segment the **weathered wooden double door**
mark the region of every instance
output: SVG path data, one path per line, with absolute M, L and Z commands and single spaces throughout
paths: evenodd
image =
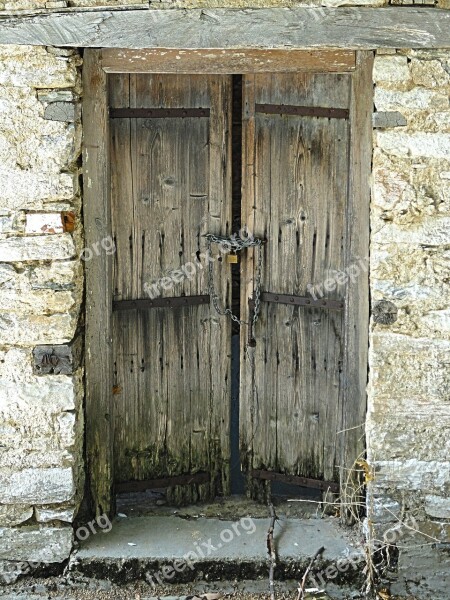
M 231 134 L 238 118 L 232 118 L 233 77 L 225 75 L 111 75 L 109 81 L 112 220 L 115 244 L 113 306 L 114 389 L 113 394 L 114 444 L 114 476 L 117 490 L 168 486 L 173 500 L 182 502 L 230 492 L 230 439 L 231 329 L 229 317 L 218 314 L 209 298 L 212 284 L 222 307 L 231 306 L 232 272 L 226 256 L 215 244 L 208 258 L 205 234 L 232 235 L 232 165 L 242 164 L 241 226 L 266 242 L 262 247 L 239 252 L 241 304 L 240 398 L 240 462 L 253 492 L 261 480 L 279 479 L 336 490 L 343 453 L 356 451 L 354 446 L 343 450 L 339 432 L 363 415 L 360 390 L 355 390 L 353 402 L 344 392 L 356 380 L 351 371 L 359 370 L 358 360 L 347 357 L 352 348 L 345 330 L 356 325 L 345 318 L 349 279 L 344 276 L 351 260 L 349 245 L 355 220 L 349 213 L 351 169 L 351 130 L 349 116 L 352 74 L 248 74 L 242 77 L 242 99 L 240 160 L 236 161 L 236 137 Z M 248 325 L 254 316 L 256 287 L 260 293 L 259 317 L 253 326 Z M 259 254 L 262 251 L 262 277 L 257 278 Z

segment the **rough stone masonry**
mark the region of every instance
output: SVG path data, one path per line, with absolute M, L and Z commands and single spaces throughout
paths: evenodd
M 368 527 L 374 535 L 412 515 L 425 536 L 416 532 L 400 550 L 397 575 L 392 586 L 392 593 L 418 595 L 422 598 L 447 599 L 449 585 L 450 481 L 450 51 L 392 51 L 377 52 L 374 73 L 374 135 L 371 222 L 371 305 L 384 299 L 396 307 L 395 322 L 370 322 L 369 401 L 366 428 L 369 466 L 372 472 L 368 498 Z M 83 366 L 68 374 L 37 374 L 32 365 L 34 346 L 64 344 L 74 339 L 82 322 L 83 279 L 80 177 L 81 116 L 80 53 L 72 50 L 24 46 L 2 46 L 0 54 L 0 561 L 40 560 L 58 563 L 68 558 L 73 544 L 72 523 L 83 493 Z M 55 9 L 67 6 L 114 6 L 126 2 L 87 0 L 70 1 L 20 0 L 0 3 L 0 9 Z M 290 5 L 287 1 L 176 1 L 177 6 Z M 382 5 L 384 1 L 348 1 L 344 4 Z M 65 227 L 64 214 L 71 214 L 74 227 Z M 323 5 L 341 5 L 341 0 L 325 1 Z M 131 0 L 127 4 L 149 4 L 140 0 Z

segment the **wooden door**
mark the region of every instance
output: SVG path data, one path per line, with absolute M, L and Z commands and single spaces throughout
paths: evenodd
M 230 159 L 230 109 L 231 81 L 229 76 L 178 75 L 110 75 L 109 80 L 112 228 L 116 247 L 113 278 L 113 354 L 114 365 L 113 432 L 114 479 L 118 490 L 168 486 L 172 500 L 179 502 L 208 498 L 228 490 L 230 375 L 230 322 L 211 311 L 208 293 L 204 233 L 227 234 L 231 218 Z M 219 261 L 214 262 L 214 284 L 224 304 L 229 302 L 231 286 L 228 269 Z
M 352 74 L 258 74 L 244 76 L 243 109 L 243 140 L 244 146 L 242 220 L 254 234 L 268 239 L 263 250 L 262 299 L 259 318 L 252 332 L 244 331 L 241 347 L 241 455 L 243 467 L 255 485 L 252 489 L 262 491 L 259 480 L 280 478 L 309 486 L 338 491 L 341 432 L 347 422 L 363 416 L 365 399 L 355 386 L 353 401 L 344 402 L 344 390 L 353 379 L 349 370 L 360 369 L 356 359 L 347 368 L 345 327 L 353 327 L 354 322 L 345 318 L 348 284 L 344 276 L 351 260 L 350 239 L 349 183 L 351 175 L 350 101 L 352 90 Z M 241 313 L 252 320 L 248 302 L 255 295 L 257 250 L 244 257 L 243 270 Z

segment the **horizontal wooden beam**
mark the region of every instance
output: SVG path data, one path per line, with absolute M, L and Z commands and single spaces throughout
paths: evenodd
M 143 49 L 152 48 L 214 49 L 269 48 L 309 49 L 318 48 L 372 49 L 385 47 L 394 48 L 450 48 L 450 11 L 436 8 L 393 7 L 379 8 L 300 8 L 229 9 L 183 9 L 112 11 L 69 13 L 54 13 L 25 18 L 18 15 L 0 17 L 0 44 L 22 44 L 79 47 Z
M 284 474 L 266 470 L 252 470 L 250 475 L 254 478 L 270 481 L 276 481 L 287 484 L 296 485 L 309 488 L 318 489 L 324 491 L 329 490 L 333 492 L 339 493 L 340 488 L 338 483 L 320 480 L 299 476 Z
M 210 480 L 210 474 L 205 472 L 199 472 L 201 473 L 165 477 L 165 478 L 137 481 L 119 482 L 115 484 L 115 489 L 117 493 L 135 492 L 144 491 L 150 489 L 159 489 L 178 486 L 176 485 L 187 485 L 208 483 Z
M 237 50 L 233 49 L 201 50 L 177 49 L 158 49 L 135 50 L 129 49 L 105 49 L 102 53 L 102 66 L 105 71 L 111 73 L 200 73 L 239 74 L 262 72 L 292 72 L 311 71 L 346 72 L 355 70 L 356 59 L 354 51 L 340 50 L 318 50 L 314 51 L 304 50 L 256 49 Z

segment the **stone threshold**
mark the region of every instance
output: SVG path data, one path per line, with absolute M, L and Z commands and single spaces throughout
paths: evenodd
M 223 581 L 268 579 L 268 561 L 266 542 L 269 519 L 244 517 L 236 520 L 226 520 L 214 518 L 183 518 L 174 516 L 143 516 L 115 519 L 109 532 L 100 531 L 81 544 L 70 560 L 70 571 L 73 576 L 103 579 L 120 584 L 141 580 L 153 585 L 168 585 L 199 581 Z M 275 571 L 275 580 L 301 579 L 312 558 L 320 548 L 324 546 L 324 550 L 314 563 L 313 573 L 324 575 L 324 570 L 349 556 L 361 555 L 361 551 L 345 530 L 340 527 L 337 519 L 329 517 L 323 518 L 293 519 L 281 516 L 276 524 L 274 538 L 277 551 L 277 563 Z M 362 580 L 362 570 L 364 562 L 360 562 L 332 578 L 332 584 L 356 583 Z

